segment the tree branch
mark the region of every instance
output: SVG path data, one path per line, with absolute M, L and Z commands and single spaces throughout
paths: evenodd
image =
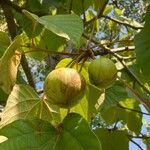
M 117 23 L 122 25 L 127 26 L 131 28 L 136 30 L 144 28 L 142 27 L 137 27 L 128 23 L 122 21 L 108 16 L 101 16 L 103 17 Z
M 104 11 L 106 6 L 109 1 L 107 0 L 105 0 L 105 2 L 102 8 L 101 7 L 97 15 L 98 16 L 93 17 L 92 19 L 84 23 L 86 24 L 84 24 L 85 26 L 91 23 L 97 19 L 102 17 Z
M 125 107 L 118 103 L 117 106 L 120 108 L 131 111 L 145 115 L 150 115 L 149 113 L 146 113 L 138 110 Z
M 131 142 L 137 146 L 140 150 L 144 150 L 139 144 L 134 141 L 135 140 L 130 139 Z
M 10 5 L 8 5 L 5 1 L 1 0 L 0 1 L 0 3 L 4 13 L 6 20 L 8 28 L 9 34 L 10 32 L 11 39 L 14 39 L 17 34 L 17 26 L 16 26 L 14 18 Z M 29 69 L 28 63 L 26 59 L 25 55 L 22 55 L 21 60 L 21 64 L 24 71 L 26 75 L 28 81 L 31 87 L 32 86 L 34 89 L 35 87 L 35 86 L 31 72 L 30 67 Z M 11 1 L 7 0 L 7 2 L 9 2 Z
M 127 135 L 131 138 L 143 139 L 147 139 L 146 140 L 150 139 L 150 136 L 146 135 L 138 136 L 134 136 L 129 134 Z

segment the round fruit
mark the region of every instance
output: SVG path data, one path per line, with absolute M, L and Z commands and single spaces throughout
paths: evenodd
M 74 69 L 70 68 L 58 68 L 49 73 L 45 80 L 44 87 L 44 93 L 46 97 L 51 103 L 63 108 L 68 108 L 72 107 L 80 102 L 81 99 L 83 98 L 86 86 L 84 78 Z
M 110 87 L 115 80 L 116 80 L 117 74 L 117 69 L 114 63 L 109 59 L 104 57 L 100 57 L 100 58 L 93 60 L 90 64 L 88 69 L 90 81 L 96 86 L 100 87 L 101 88 L 106 88 Z

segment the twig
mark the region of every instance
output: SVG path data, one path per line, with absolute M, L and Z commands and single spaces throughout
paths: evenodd
M 134 141 L 135 140 L 130 139 L 131 142 L 137 146 L 140 150 L 144 150 L 139 144 Z
M 69 9 L 69 13 L 71 13 L 72 8 L 73 4 L 73 0 L 71 0 L 70 3 Z
M 131 51 L 135 50 L 135 46 L 124 46 L 126 47 L 122 47 L 111 49 L 112 52 L 117 53 L 118 52 Z
M 136 91 L 132 88 L 123 80 L 119 77 L 118 78 L 131 92 L 141 101 L 139 102 L 141 102 L 147 106 L 149 109 L 150 107 L 150 101 L 147 100 Z
M 122 21 L 108 16 L 101 16 L 103 17 L 117 23 L 122 25 L 127 26 L 131 28 L 136 30 L 144 28 L 141 26 L 142 27 L 137 27 L 128 23 Z
M 22 44 L 22 47 L 32 48 L 33 50 L 25 51 L 24 54 L 35 52 L 43 52 L 51 54 L 65 55 L 69 56 L 67 55 L 72 56 L 78 56 L 79 54 L 80 53 L 75 53 L 61 52 L 53 51 L 46 49 L 37 47 L 33 46 L 35 47 L 23 46 Z M 35 49 L 36 50 L 34 50 L 34 49 Z
M 131 138 L 143 139 L 147 139 L 146 140 L 150 139 L 150 136 L 146 135 L 138 136 L 134 136 L 129 134 L 127 135 Z
M 84 5 L 84 0 L 81 0 L 82 6 L 83 17 L 83 21 L 85 24 L 86 20 L 86 17 Z
M 29 85 L 33 87 L 35 90 L 35 85 L 31 71 L 29 67 L 28 62 L 24 54 L 22 54 L 21 60 L 21 64 L 24 71 L 26 75 Z
M 94 17 L 90 20 L 86 22 L 85 21 L 85 26 L 100 18 L 102 17 L 103 13 L 108 2 L 108 0 L 105 0 L 105 2 L 103 6 L 99 11 L 97 15 L 97 16 Z
M 118 103 L 117 106 L 120 108 L 131 111 L 145 115 L 150 115 L 149 113 L 146 113 L 138 110 L 125 107 Z

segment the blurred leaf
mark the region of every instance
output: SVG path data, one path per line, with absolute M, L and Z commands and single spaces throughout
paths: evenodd
M 108 15 L 114 8 L 114 6 L 112 5 L 107 5 L 104 11 L 103 15 Z
M 149 26 L 150 22 L 150 7 L 149 7 L 147 12 L 146 15 L 145 20 L 145 24 L 143 30 L 135 36 L 135 48 L 136 48 L 135 50 L 137 58 L 137 62 L 138 64 L 141 68 L 143 72 L 145 79 L 148 79 L 146 80 L 150 81 L 150 68 L 149 70 L 150 62 L 150 44 L 149 40 L 150 30 Z
M 38 16 L 37 16 L 33 14 L 32 15 L 31 17 L 31 13 L 27 12 L 29 11 L 24 11 L 23 9 L 23 13 L 25 14 L 22 14 L 15 12 L 14 15 L 19 25 L 27 35 L 29 38 L 33 38 L 41 33 L 41 32 L 43 28 L 44 27 L 40 24 L 38 24 L 36 20 L 38 19 Z
M 49 149 L 58 150 L 67 149 L 65 150 L 72 148 L 72 150 L 90 150 L 92 149 L 97 150 L 101 150 L 101 146 L 99 141 L 95 134 L 92 132 L 88 124 L 81 116 L 77 114 L 71 113 L 64 119 L 61 125 L 56 128 L 58 129 L 55 128 L 49 123 L 45 121 L 37 119 L 31 120 L 19 120 L 12 123 L 0 129 L 0 135 L 6 136 L 9 139 L 1 143 L 1 148 L 6 150 L 15 149 L 15 150 L 26 149 L 30 148 L 31 149 Z M 84 139 L 83 137 L 84 134 Z
M 149 139 L 145 139 L 143 140 L 145 145 L 146 145 L 146 149 L 149 150 L 150 148 L 150 140 Z
M 50 8 L 53 7 L 54 7 L 54 5 L 58 6 L 60 2 L 60 0 L 41 0 L 43 1 L 37 0 L 30 0 L 32 1 L 27 1 L 27 6 L 25 6 L 29 8 L 26 10 L 29 10 L 33 12 L 34 13 L 38 13 L 39 15 L 42 14 L 42 15 L 45 14 L 49 14 Z
M 84 0 L 83 4 L 81 1 L 82 0 L 72 0 L 74 1 L 70 0 L 65 0 L 66 2 L 66 7 L 68 10 L 68 12 L 71 8 L 71 10 L 79 15 L 83 14 L 85 10 L 86 11 L 91 5 L 96 11 L 98 11 L 102 10 L 102 9 L 104 6 L 108 1 L 109 0 Z
M 95 131 L 96 134 L 101 142 L 102 148 L 102 150 L 128 150 L 128 145 L 129 139 L 127 137 L 127 132 L 123 130 L 117 130 L 111 131 L 110 129 L 110 131 L 107 129 L 101 128 L 97 128 Z
M 7 34 L 7 33 L 0 31 L 0 58 L 1 58 L 4 52 L 10 44 L 10 40 Z
M 16 37 L 15 39 L 7 49 L 3 55 L 0 60 L 0 86 L 6 93 L 10 93 L 16 81 L 16 79 L 19 63 L 20 65 L 21 56 L 21 52 L 20 48 L 21 40 L 20 36 Z
M 19 119 L 23 119 L 37 117 L 44 120 L 51 121 L 55 123 L 55 121 L 57 122 L 59 118 L 59 114 L 55 111 L 59 109 L 58 108 L 53 106 L 53 107 L 45 100 L 40 100 L 37 94 L 36 93 L 30 86 L 26 85 L 15 85 L 11 93 L 8 98 L 6 106 L 3 113 L 2 112 L 1 121 L 1 126 L 3 126 L 12 122 Z

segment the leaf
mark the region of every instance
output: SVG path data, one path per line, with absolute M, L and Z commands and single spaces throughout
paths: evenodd
M 68 15 L 61 15 L 49 16 L 51 15 L 39 17 L 34 14 L 27 12 L 29 11 L 23 10 L 24 14 L 31 19 L 31 20 L 36 21 L 43 25 L 45 28 L 58 35 L 72 41 L 74 44 L 78 45 L 83 31 L 83 23 L 80 17 L 74 14 Z
M 101 105 L 103 102 L 104 101 L 99 101 L 100 96 L 102 95 L 104 91 L 100 89 L 93 85 L 89 84 L 88 85 L 88 92 L 86 93 L 87 97 L 88 105 L 88 119 L 91 120 L 91 118 L 95 116 L 96 113 L 97 115 L 98 109 Z
M 83 14 L 85 10 L 86 11 L 91 5 L 96 11 L 98 11 L 102 10 L 103 6 L 107 3 L 107 0 L 89 0 L 91 1 L 87 0 L 84 0 L 83 4 L 81 1 L 82 0 L 72 0 L 74 1 L 70 0 L 65 0 L 66 2 L 66 7 L 68 10 L 69 11 L 70 9 L 74 11 L 73 12 L 77 13 L 79 15 Z
M 33 119 L 35 120 L 18 120 L 8 125 L 1 129 L 0 130 L 0 135 L 2 135 L 8 138 L 9 139 L 5 141 L 0 144 L 1 149 L 5 150 L 9 150 L 16 149 L 14 150 L 27 149 L 43 149 L 47 150 L 50 149 L 50 150 L 54 149 L 55 143 L 55 139 L 57 139 L 57 136 L 55 128 L 49 123 L 45 121 L 37 119 Z
M 34 149 L 55 150 L 70 149 L 75 150 L 90 150 L 92 149 L 97 150 L 101 150 L 101 146 L 99 141 L 95 134 L 92 132 L 88 124 L 81 116 L 77 114 L 71 113 L 64 119 L 61 125 L 56 128 L 58 129 L 55 128 L 49 123 L 45 121 L 37 119 L 31 120 L 19 120 L 12 123 L 0 129 L 0 135 L 6 136 L 9 139 L 1 143 L 1 149 L 9 150 L 12 148 L 16 150 L 25 149 Z
M 118 104 L 119 101 L 123 100 L 128 98 L 128 94 L 125 87 L 122 83 L 118 82 L 116 82 L 113 86 L 105 90 L 105 96 L 102 95 L 102 98 L 101 96 L 99 101 L 103 101 L 103 103 L 100 107 L 100 111 L 104 111 L 113 106 L 117 106 L 115 105 Z
M 16 81 L 16 79 L 19 63 L 20 65 L 21 55 L 21 50 L 20 48 L 21 40 L 20 36 L 16 37 L 15 39 L 7 49 L 3 55 L 0 60 L 0 86 L 5 92 L 9 94 L 11 91 Z
M 54 123 L 56 122 L 54 121 L 58 121 L 59 115 L 46 100 L 40 100 L 40 99 L 36 93 L 30 86 L 26 85 L 21 85 L 21 84 L 19 85 L 15 85 L 11 93 L 8 98 L 6 106 L 3 113 L 2 113 L 0 125 L 3 126 L 12 122 L 19 119 L 23 119 L 37 117 L 41 119 L 51 121 Z M 55 107 L 54 108 L 57 110 Z
M 41 43 L 44 42 L 45 46 L 46 49 L 47 47 L 47 50 L 51 52 L 52 51 L 57 51 L 59 52 L 64 51 L 66 44 L 66 39 L 57 35 L 50 31 L 46 29 L 42 32 L 41 37 L 41 39 L 39 43 L 39 47 Z
M 112 131 L 107 129 L 99 128 L 98 128 L 93 132 L 95 132 L 101 142 L 102 148 L 102 150 L 128 150 L 128 143 L 129 141 L 127 137 L 127 132 L 124 130 L 116 130 Z
M 143 30 L 135 36 L 135 50 L 137 58 L 137 62 L 138 64 L 141 68 L 145 78 L 146 79 L 149 81 L 150 81 L 150 68 L 149 70 L 150 62 L 150 44 L 149 40 L 150 30 L 149 26 L 150 22 L 150 7 L 149 7 L 147 12 L 146 15 L 145 20 L 145 24 Z
M 7 34 L 7 33 L 0 31 L 0 59 L 1 57 L 2 56 L 4 52 L 10 44 L 10 40 Z
M 127 127 L 130 130 L 137 134 L 140 134 L 142 125 L 142 114 L 138 113 L 134 111 L 131 110 L 134 110 L 141 111 L 139 105 L 139 103 L 135 100 L 131 99 L 127 99 L 119 102 L 119 106 L 114 106 L 110 108 L 106 111 L 102 112 L 101 114 L 103 118 L 106 122 L 107 123 L 110 125 L 111 125 L 116 122 L 119 121 L 123 121 L 123 122 Z M 136 127 L 135 125 L 136 123 Z M 120 106 L 122 107 L 119 107 Z
M 42 29 L 43 29 L 42 25 L 37 23 L 38 16 L 35 15 L 30 13 L 27 11 L 23 10 L 23 13 L 25 14 L 21 14 L 17 12 L 14 12 L 14 15 L 17 21 L 17 22 L 19 25 L 27 35 L 29 38 L 33 38 L 41 33 Z
M 62 15 L 48 16 L 44 16 L 39 18 L 38 22 L 42 24 L 46 28 L 56 34 L 67 39 L 72 41 L 73 43 L 78 45 L 83 31 L 83 25 L 82 21 L 79 16 L 78 16 L 74 14 L 70 15 Z

